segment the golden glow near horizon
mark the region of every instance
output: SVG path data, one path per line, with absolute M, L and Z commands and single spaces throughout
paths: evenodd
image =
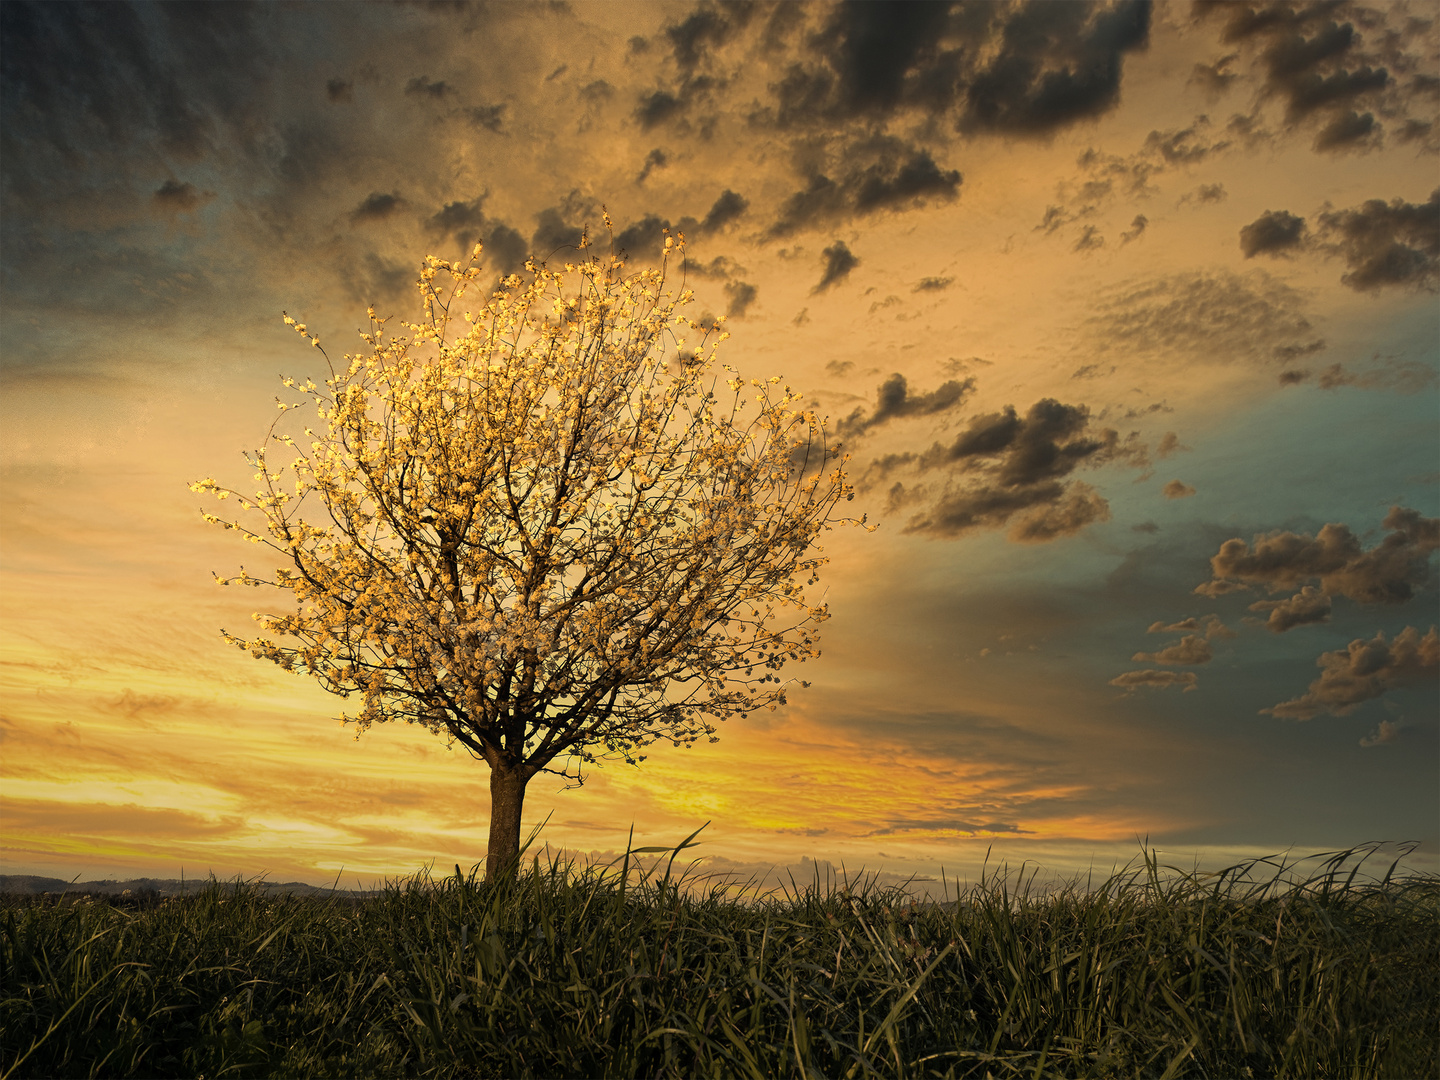
M 718 355 L 748 377 L 785 376 L 855 453 L 856 502 L 878 533 L 827 532 L 822 658 L 783 673 L 812 682 L 782 709 L 724 723 L 717 745 L 655 750 L 639 770 L 609 762 L 573 791 L 543 773 L 529 785 L 524 819 L 552 849 L 607 859 L 626 844 L 675 843 L 708 820 L 697 854 L 742 876 L 829 866 L 938 878 L 1026 860 L 1060 874 L 1124 864 L 1147 841 L 1183 863 L 1335 849 L 1375 838 L 1422 842 L 1413 865 L 1436 866 L 1440 798 L 1435 575 L 1437 334 L 1440 29 L 1428 5 L 1343 3 L 1336 7 L 1071 4 L 919 5 L 874 23 L 864 5 L 589 4 L 448 9 L 313 6 L 238 12 L 221 56 L 147 8 L 143 40 L 117 4 L 74 35 L 5 41 L 6 53 L 33 57 L 6 90 L 0 444 L 0 871 L 70 878 L 239 874 L 346 883 L 482 861 L 488 820 L 487 768 L 418 728 L 384 724 L 355 741 L 336 698 L 226 646 L 218 631 L 248 633 L 263 595 L 214 586 L 260 553 L 204 525 L 191 481 L 251 484 L 241 453 L 263 437 L 286 377 L 324 379 L 324 360 L 279 321 L 284 309 L 316 330 L 333 356 L 360 349 L 366 306 L 413 319 L 413 280 L 425 253 L 454 257 L 480 239 L 497 270 L 599 230 L 602 203 L 637 264 L 657 255 L 661 225 L 687 232 L 687 285 L 733 334 Z M 1042 79 L 1079 64 L 1097 76 L 1052 101 Z M 1005 55 L 1035 80 L 1012 86 L 984 67 Z M 85 92 L 53 73 L 85 71 Z

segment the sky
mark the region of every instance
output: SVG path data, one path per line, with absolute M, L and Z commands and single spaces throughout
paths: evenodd
M 888 880 L 975 879 L 986 864 L 1102 875 L 1151 849 L 1180 867 L 1416 840 L 1408 866 L 1440 867 L 1439 542 L 1440 22 L 1422 3 L 785 3 L 74 4 L 9 1 L 0 19 L 0 871 L 74 879 L 240 875 L 347 884 L 483 862 L 489 814 L 487 768 L 418 728 L 382 724 L 357 740 L 321 687 L 227 646 L 219 631 L 248 629 L 256 594 L 216 585 L 256 551 L 204 523 L 191 481 L 249 482 L 242 453 L 263 441 L 284 376 L 321 378 L 321 359 L 280 320 L 288 310 L 337 352 L 360 351 L 366 305 L 411 319 L 422 258 L 457 258 L 479 240 L 493 274 L 565 253 L 607 210 L 634 266 L 657 258 L 664 228 L 686 235 L 685 280 L 703 313 L 730 318 L 720 359 L 752 377 L 782 376 L 814 404 L 852 456 L 856 510 L 880 528 L 824 535 L 829 623 L 784 708 L 724 724 L 718 744 L 653 750 L 640 768 L 607 762 L 574 791 L 542 773 L 528 787 L 524 819 L 553 850 L 604 861 L 633 844 L 674 844 L 701 826 L 703 869 L 762 878 L 866 869 Z

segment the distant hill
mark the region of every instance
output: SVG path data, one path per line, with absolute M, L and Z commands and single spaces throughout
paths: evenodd
M 148 893 L 169 896 L 195 893 L 210 886 L 214 880 L 209 878 L 180 880 L 143 878 L 120 881 L 110 879 L 73 883 L 60 879 L 30 875 L 0 875 L 0 893 L 27 895 L 41 895 L 46 893 L 95 894 L 113 896 L 134 895 Z M 299 882 L 281 883 L 261 881 L 243 883 L 248 887 L 256 887 L 267 892 L 308 896 L 322 896 L 337 895 L 349 897 L 376 895 L 375 891 L 365 891 L 319 887 Z M 223 886 L 232 886 L 234 882 L 219 882 Z

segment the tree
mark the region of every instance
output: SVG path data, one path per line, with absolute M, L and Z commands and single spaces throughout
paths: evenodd
M 237 500 L 250 525 L 206 513 L 205 518 L 276 550 L 287 563 L 267 579 L 242 572 L 219 582 L 276 588 L 293 596 L 294 612 L 254 615 L 266 635 L 225 640 L 289 671 L 307 673 L 340 697 L 361 696 L 356 737 L 375 723 L 405 721 L 444 735 L 489 765 L 492 804 L 486 875 L 515 872 L 525 785 L 541 770 L 583 783 L 585 765 L 613 755 L 635 765 L 649 742 L 717 741 L 715 722 L 786 701 L 781 665 L 818 655 L 817 630 L 828 609 L 805 598 L 823 562 L 815 540 L 823 529 L 855 520 L 835 516 L 838 501 L 853 498 L 837 447 L 827 444 L 824 423 L 786 387 L 711 372 L 724 320 L 702 327 L 681 313 L 694 297 L 666 292 L 666 265 L 684 246 L 667 237 L 661 266 L 629 275 L 619 258 L 598 256 L 582 241 L 581 261 L 555 271 L 532 261 L 485 299 L 475 252 L 464 266 L 428 257 L 419 279 L 423 315 L 392 336 L 371 307 L 366 353 L 354 355 L 323 384 L 282 380 L 314 403 L 320 423 L 297 438 L 279 427 L 303 402 L 285 403 L 262 448 L 247 456 L 261 487 L 250 499 L 207 478 L 191 489 Z M 319 349 L 319 339 L 287 314 L 284 321 Z M 265 451 L 278 443 L 290 459 L 277 467 Z M 697 346 L 677 336 L 686 329 L 699 333 Z

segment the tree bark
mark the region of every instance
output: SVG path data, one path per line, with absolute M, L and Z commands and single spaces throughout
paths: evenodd
M 486 878 L 493 881 L 505 877 L 515 877 L 518 871 L 521 818 L 526 784 L 529 778 L 522 769 L 492 765 L 490 778 L 491 816 L 486 868 Z

